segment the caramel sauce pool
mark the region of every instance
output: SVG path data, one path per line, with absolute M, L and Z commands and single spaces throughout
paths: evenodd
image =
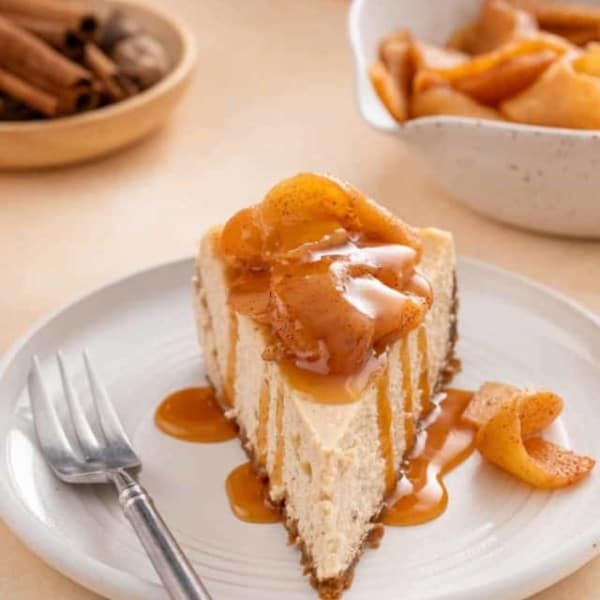
M 237 436 L 235 426 L 225 418 L 223 411 L 216 399 L 214 391 L 211 387 L 194 387 L 180 390 L 169 395 L 162 401 L 155 413 L 155 423 L 160 430 L 173 437 L 193 442 L 214 443 L 232 439 Z
M 247 462 L 234 469 L 228 476 L 226 482 L 226 491 L 232 511 L 237 518 L 245 522 L 266 524 L 278 522 L 282 520 L 280 511 L 271 505 L 268 499 L 268 489 L 266 481 L 257 475 L 251 463 Z
M 223 411 L 216 399 L 214 391 L 211 387 L 195 387 L 179 390 L 169 395 L 162 401 L 155 413 L 155 423 L 159 429 L 170 436 L 192 442 L 207 443 L 223 442 L 237 437 L 235 426 L 224 417 Z M 257 475 L 249 461 L 237 467 L 228 476 L 226 482 L 226 490 L 232 511 L 240 520 L 252 523 L 272 523 L 281 521 L 280 511 L 271 505 L 268 499 L 268 489 L 266 481 Z
M 421 524 L 439 517 L 446 509 L 448 502 L 448 493 L 443 481 L 444 476 L 467 459 L 474 450 L 476 429 L 462 420 L 463 413 L 472 398 L 472 392 L 449 389 L 444 392 L 444 397 L 434 411 L 431 424 L 422 433 L 426 438 L 422 452 L 417 457 L 409 459 L 408 468 L 401 478 L 384 511 L 382 521 L 385 525 L 404 526 Z

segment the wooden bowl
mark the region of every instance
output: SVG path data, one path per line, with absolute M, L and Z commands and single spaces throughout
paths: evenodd
M 119 8 L 137 20 L 163 44 L 171 63 L 171 70 L 161 81 L 138 95 L 118 103 L 80 114 L 51 120 L 12 122 L 0 122 L 0 169 L 9 170 L 52 167 L 80 162 L 112 153 L 139 140 L 163 124 L 183 94 L 191 78 L 196 58 L 196 45 L 192 34 L 168 14 L 135 0 L 117 0 L 109 5 Z M 106 8 L 106 1 L 94 0 L 88 4 L 99 9 Z

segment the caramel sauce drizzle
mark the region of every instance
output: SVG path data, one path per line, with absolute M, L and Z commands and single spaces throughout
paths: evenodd
M 463 413 L 472 398 L 472 392 L 448 389 L 434 408 L 428 420 L 429 424 L 422 433 L 426 438 L 423 449 L 419 456 L 410 458 L 406 471 L 399 481 L 395 491 L 388 500 L 382 519 L 384 524 L 398 526 L 418 525 L 439 517 L 446 509 L 448 502 L 448 493 L 443 480 L 445 475 L 467 459 L 474 450 L 476 429 L 462 420 Z
M 155 412 L 155 423 L 160 430 L 173 437 L 187 441 L 209 443 L 220 442 L 236 438 L 236 426 L 226 419 L 217 401 L 212 387 L 194 387 L 176 391 L 165 398 Z
M 413 398 L 412 375 L 410 362 L 409 345 L 408 336 L 405 336 L 401 342 L 400 355 L 402 374 L 402 386 L 404 402 L 404 424 L 406 443 L 406 450 L 410 451 L 414 445 L 416 437 L 413 410 Z
M 284 390 L 282 385 L 277 392 L 275 422 L 276 434 L 276 443 L 274 461 L 271 480 L 273 486 L 277 487 L 282 485 L 283 479 L 284 444 L 283 428 L 284 406 Z
M 229 342 L 227 362 L 227 368 L 224 394 L 226 403 L 233 407 L 235 404 L 235 381 L 237 361 L 238 322 L 238 318 L 234 310 L 230 310 L 229 317 Z
M 324 375 L 300 368 L 289 361 L 282 361 L 279 366 L 281 373 L 291 388 L 304 394 L 306 399 L 325 404 L 343 404 L 357 401 L 369 382 L 381 369 L 381 361 L 372 356 L 358 373 L 350 375 L 338 375 L 332 374 Z
M 378 381 L 377 393 L 378 423 L 381 452 L 385 467 L 385 487 L 386 493 L 390 493 L 394 488 L 396 484 L 396 472 L 394 467 L 392 419 L 392 409 L 389 394 L 389 366 L 387 363 Z
M 421 366 L 419 380 L 419 385 L 421 405 L 421 415 L 427 415 L 433 407 L 431 399 L 431 393 L 429 379 L 429 368 L 428 345 L 427 334 L 424 324 L 418 329 L 418 347 L 421 360 Z
M 259 401 L 259 408 L 257 430 L 256 454 L 259 465 L 264 466 L 266 465 L 267 453 L 267 441 L 270 395 L 268 380 L 265 378 L 261 386 Z
M 233 470 L 228 476 L 226 482 L 226 491 L 232 511 L 237 518 L 245 522 L 265 524 L 278 522 L 282 520 L 281 512 L 270 503 L 268 496 L 268 487 L 266 481 L 257 475 L 251 463 L 246 462 Z

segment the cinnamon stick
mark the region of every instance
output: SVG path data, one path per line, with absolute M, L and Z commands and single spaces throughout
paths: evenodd
M 104 86 L 100 87 L 96 86 L 97 80 L 92 81 L 90 84 L 86 83 L 67 88 L 51 84 L 46 80 L 33 77 L 27 82 L 31 85 L 56 98 L 58 103 L 57 112 L 57 116 L 63 116 L 91 109 L 97 107 L 104 92 Z
M 54 21 L 62 23 L 79 33 L 87 37 L 91 36 L 97 31 L 99 24 L 98 18 L 85 6 L 78 2 L 68 2 L 61 0 L 0 0 L 0 12 L 10 12 L 34 18 Z
M 92 86 L 81 86 L 62 91 L 57 94 L 58 106 L 57 113 L 62 116 L 68 115 L 93 109 L 98 106 L 100 98 L 100 91 Z
M 58 100 L 46 92 L 36 87 L 35 87 L 6 70 L 0 68 L 0 90 L 12 97 L 20 101 L 24 104 L 49 117 L 57 116 L 58 108 Z
M 120 100 L 124 98 L 125 92 L 121 86 L 119 80 L 119 70 L 116 64 L 97 46 L 93 43 L 89 42 L 85 44 L 84 53 L 84 61 L 86 65 L 99 79 L 104 85 L 110 97 L 114 100 Z
M 65 24 L 61 22 L 38 18 L 16 13 L 7 13 L 0 14 L 18 26 L 39 37 L 53 46 L 65 52 L 71 52 L 77 50 L 83 51 L 83 47 L 84 43 L 82 38 Z
M 0 66 L 20 75 L 24 79 L 29 81 L 35 78 L 36 82 L 47 81 L 49 85 L 61 88 L 70 88 L 78 85 L 91 83 L 91 73 L 86 69 L 63 56 L 49 45 L 27 31 L 19 27 L 6 18 L 0 16 Z

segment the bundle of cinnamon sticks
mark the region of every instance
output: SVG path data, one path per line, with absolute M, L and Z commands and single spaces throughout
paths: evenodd
M 167 73 L 169 67 L 168 58 L 162 45 L 129 16 L 117 10 L 104 19 L 75 0 L 0 0 L 0 120 L 23 120 L 39 118 L 55 118 L 89 110 L 126 99 L 153 85 Z

